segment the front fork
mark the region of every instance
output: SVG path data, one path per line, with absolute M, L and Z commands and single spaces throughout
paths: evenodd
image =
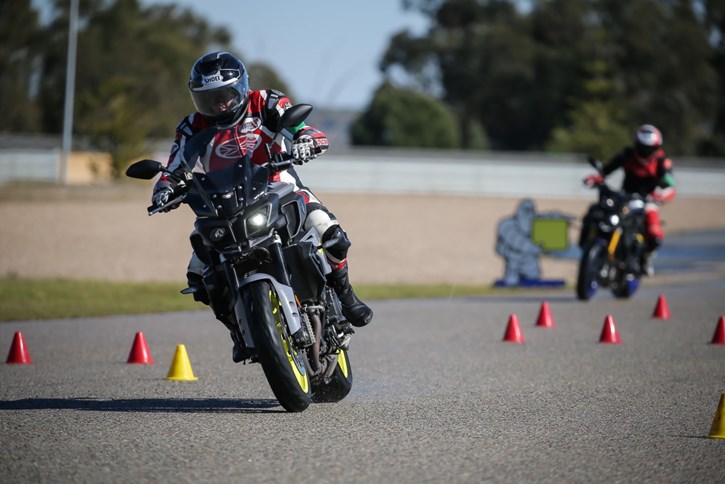
M 248 276 L 240 276 L 233 259 L 228 258 L 224 254 L 220 254 L 220 261 L 231 293 L 232 303 L 240 337 L 247 349 L 253 350 L 255 346 L 250 329 L 250 325 L 255 323 L 249 320 L 247 307 L 249 303 L 244 296 L 244 287 L 259 281 L 266 281 L 272 286 L 277 294 L 283 314 L 290 334 L 294 335 L 302 330 L 302 319 L 294 293 L 290 283 L 290 277 L 284 262 L 280 237 L 275 235 L 275 241 L 267 247 L 271 261 L 271 269 L 266 272 L 257 272 Z

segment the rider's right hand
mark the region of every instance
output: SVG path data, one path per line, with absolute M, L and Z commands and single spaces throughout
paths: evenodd
M 174 198 L 174 192 L 172 188 L 168 187 L 163 187 L 156 191 L 152 196 L 152 204 L 156 207 L 161 207 L 166 205 L 170 199 Z M 161 211 L 167 212 L 176 208 L 181 204 L 177 203 L 172 206 L 166 207 Z
M 592 186 L 599 185 L 603 183 L 603 177 L 600 173 L 595 175 L 590 175 L 583 179 L 583 183 L 588 186 Z

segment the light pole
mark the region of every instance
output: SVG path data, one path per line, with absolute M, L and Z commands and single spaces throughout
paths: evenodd
M 69 34 L 68 47 L 65 98 L 63 127 L 62 148 L 59 172 L 59 180 L 61 184 L 67 184 L 68 160 L 72 145 L 73 114 L 75 83 L 77 40 L 78 8 L 78 0 L 70 0 L 69 21 Z

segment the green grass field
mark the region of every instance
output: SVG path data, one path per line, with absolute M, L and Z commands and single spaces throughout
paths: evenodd
M 133 314 L 194 310 L 200 310 L 206 308 L 191 297 L 178 293 L 185 286 L 175 283 L 128 283 L 97 281 L 50 279 L 0 278 L 0 321 L 16 321 Z M 493 289 L 487 286 L 454 286 L 442 284 L 438 285 L 356 285 L 355 290 L 363 300 L 447 297 L 502 293 L 510 290 Z

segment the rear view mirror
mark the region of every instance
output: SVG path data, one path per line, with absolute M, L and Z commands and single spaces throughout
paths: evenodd
M 160 162 L 148 159 L 143 159 L 129 166 L 126 171 L 126 177 L 149 180 L 156 176 L 159 172 L 163 170 L 163 166 Z
M 303 122 L 309 115 L 312 111 L 312 106 L 307 104 L 299 104 L 293 106 L 285 111 L 279 122 L 279 130 L 294 127 Z

